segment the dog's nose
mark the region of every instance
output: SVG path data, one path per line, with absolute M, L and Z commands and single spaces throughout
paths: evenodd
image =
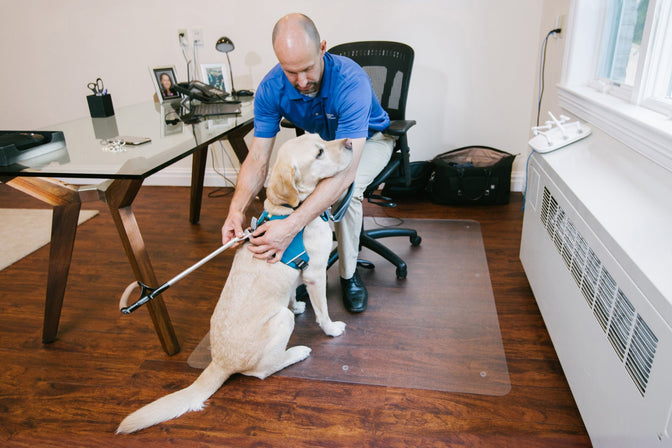
M 344 147 L 349 150 L 352 150 L 352 140 L 350 138 L 346 138 L 344 142 Z

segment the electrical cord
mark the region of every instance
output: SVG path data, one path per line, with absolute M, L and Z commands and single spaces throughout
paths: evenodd
M 559 27 L 548 32 L 542 43 L 542 48 L 540 56 L 539 79 L 539 86 L 537 110 L 536 122 L 536 126 L 539 126 L 540 112 L 544 89 L 544 83 L 545 65 L 546 53 L 548 38 L 555 33 L 561 33 L 562 29 Z M 526 198 L 527 190 L 528 170 L 530 158 L 534 150 L 532 150 L 528 156 L 526 163 L 525 178 L 525 187 L 523 193 L 523 202 L 522 209 L 525 209 Z
M 211 150 L 212 158 L 211 160 L 213 171 L 221 177 L 228 184 L 235 189 L 236 183 L 227 177 L 224 173 L 219 171 L 216 165 L 218 161 L 214 160 L 218 158 L 217 154 L 218 154 L 213 145 L 212 152 Z M 208 197 L 213 198 L 224 197 L 232 193 L 230 189 L 229 191 L 229 187 L 220 187 L 208 193 Z M 234 165 L 229 153 L 224 146 L 223 141 L 219 140 L 219 144 L 220 154 L 225 154 L 228 160 L 231 167 L 235 166 Z M 223 194 L 218 193 L 226 188 L 228 190 Z
M 219 187 L 208 193 L 208 198 L 216 198 L 225 197 L 232 194 L 234 191 L 237 183 L 230 179 L 222 172 L 216 166 L 219 162 L 217 154 L 213 145 L 211 153 L 212 155 L 212 165 L 213 171 L 221 177 L 227 183 L 232 187 Z M 229 162 L 229 166 L 233 168 L 237 177 L 239 171 L 234 168 L 235 166 L 230 153 L 225 146 L 223 140 L 218 140 L 220 153 L 225 155 Z M 251 206 L 254 212 L 253 216 L 258 216 L 262 213 L 257 206 L 257 202 L 260 200 L 258 196 L 252 201 Z M 219 163 L 220 166 L 224 166 L 223 163 Z M 224 191 L 223 194 L 219 192 Z
M 544 77 L 545 67 L 546 51 L 548 38 L 552 35 L 556 33 L 561 33 L 562 29 L 561 28 L 557 28 L 548 32 L 542 43 L 542 49 L 540 57 L 539 84 L 538 103 L 537 110 L 536 125 L 539 125 L 540 112 L 542 99 L 544 91 Z

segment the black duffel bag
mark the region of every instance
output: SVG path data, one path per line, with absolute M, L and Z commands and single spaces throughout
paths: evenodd
M 406 185 L 406 177 L 398 170 L 385 180 L 385 184 L 382 193 L 383 196 L 395 199 L 413 198 L 421 195 L 425 195 L 427 185 L 433 170 L 433 164 L 429 161 L 419 161 L 415 162 L 411 162 L 409 167 L 411 180 L 410 185 Z
M 512 164 L 516 156 L 507 152 L 486 146 L 468 146 L 440 154 L 433 159 L 434 172 L 428 184 L 428 189 L 431 200 L 438 204 L 505 204 L 509 202 Z

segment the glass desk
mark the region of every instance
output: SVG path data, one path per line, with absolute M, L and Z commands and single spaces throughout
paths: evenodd
M 150 101 L 117 109 L 115 116 L 104 118 L 85 118 L 51 126 L 43 130 L 64 132 L 65 145 L 40 156 L 24 160 L 13 165 L 0 167 L 0 181 L 41 200 L 53 206 L 52 230 L 43 332 L 43 343 L 53 342 L 56 337 L 73 249 L 81 203 L 100 199 L 107 203 L 136 279 L 151 287 L 159 287 L 131 206 L 145 178 L 188 156 L 193 154 L 190 208 L 190 222 L 199 222 L 208 144 L 220 139 L 228 139 L 241 163 L 247 154 L 244 137 L 253 127 L 253 100 L 243 100 L 240 114 L 220 116 L 194 124 L 165 124 L 165 114 L 172 110 L 170 105 L 162 105 Z M 163 299 L 159 297 L 147 303 L 148 309 L 163 349 L 170 355 L 179 352 L 180 348 Z M 114 152 L 107 151 L 101 141 L 118 135 L 149 137 L 151 142 L 136 146 L 125 144 L 124 151 Z M 72 185 L 54 178 L 102 179 L 99 184 L 82 186 Z

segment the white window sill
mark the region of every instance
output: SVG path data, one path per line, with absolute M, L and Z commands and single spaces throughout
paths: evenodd
M 558 88 L 559 105 L 576 116 L 598 127 L 619 141 L 672 172 L 672 118 L 645 108 L 639 107 L 607 94 L 601 93 L 589 87 L 560 86 Z

